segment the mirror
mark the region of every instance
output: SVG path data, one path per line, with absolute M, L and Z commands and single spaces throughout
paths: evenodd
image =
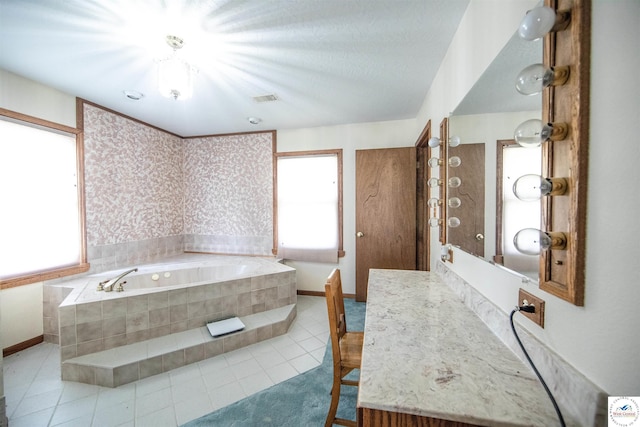
M 471 254 L 481 257 L 537 281 L 539 270 L 539 257 L 521 254 L 513 247 L 513 238 L 516 232 L 527 227 L 540 228 L 540 202 L 523 202 L 516 198 L 512 190 L 514 180 L 525 174 L 541 174 L 541 148 L 523 148 L 512 142 L 515 128 L 526 120 L 542 117 L 542 95 L 524 96 L 515 90 L 515 79 L 519 72 L 529 65 L 542 62 L 542 42 L 524 41 L 515 34 L 454 111 L 449 119 L 449 136 L 459 136 L 462 144 L 449 150 L 449 158 L 456 156 L 461 159 L 460 167 L 449 167 L 449 177 L 460 177 L 462 184 L 456 188 L 449 187 L 447 199 L 458 198 L 461 202 L 459 208 L 449 207 L 449 215 L 460 218 L 460 226 L 448 229 L 448 242 Z

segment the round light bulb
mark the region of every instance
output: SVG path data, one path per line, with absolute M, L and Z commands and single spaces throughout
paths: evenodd
M 430 227 L 434 227 L 434 228 L 439 226 L 440 224 L 440 220 L 437 218 L 430 218 L 428 222 Z
M 441 162 L 439 158 L 435 157 L 433 157 L 429 159 L 428 162 L 429 167 L 434 168 L 435 168 L 439 167 L 442 162 Z
M 516 88 L 518 92 L 524 95 L 535 95 L 541 93 L 543 89 L 549 86 L 554 80 L 554 71 L 546 67 L 542 64 L 533 64 L 523 69 L 518 75 L 516 79 Z
M 523 201 L 534 201 L 539 200 L 542 196 L 550 193 L 552 187 L 551 182 L 538 175 L 532 174 L 522 176 L 515 181 L 513 187 L 513 192 L 517 198 Z
M 450 157 L 448 163 L 450 167 L 457 167 L 461 165 L 461 161 L 460 157 L 456 156 L 452 156 L 454 157 Z
M 430 188 L 434 188 L 439 186 L 441 182 L 438 178 L 430 178 L 428 181 L 428 185 Z
M 457 197 L 453 197 L 448 200 L 448 206 L 452 208 L 457 208 L 461 206 L 461 200 Z
M 519 36 L 523 39 L 531 41 L 539 39 L 549 32 L 554 26 L 556 19 L 556 13 L 554 9 L 546 6 L 541 6 L 527 12 L 520 24 L 518 31 Z
M 449 140 L 449 146 L 452 147 L 456 147 L 461 144 L 461 140 L 459 136 L 451 136 Z
M 516 129 L 514 133 L 514 138 L 517 143 L 523 147 L 528 148 L 532 148 L 539 147 L 543 141 L 547 139 L 549 135 L 549 131 L 547 129 L 546 136 L 543 133 L 543 124 L 541 120 L 535 119 L 531 119 L 520 124 Z
M 433 137 L 429 139 L 428 143 L 429 147 L 434 148 L 438 147 L 440 145 L 440 141 L 439 138 L 435 137 Z
M 447 225 L 451 228 L 455 228 L 459 226 L 460 226 L 461 223 L 459 218 L 455 217 L 450 217 L 447 222 Z
M 524 95 L 535 95 L 541 93 L 544 88 L 551 86 L 559 86 L 565 84 L 569 78 L 570 70 L 569 66 L 561 66 L 549 68 L 540 63 L 530 65 L 522 70 L 517 76 L 515 85 L 518 92 Z
M 460 187 L 460 186 L 462 183 L 461 179 L 458 177 L 451 177 L 450 179 L 449 177 L 448 183 L 449 187 L 454 188 Z
M 564 233 L 560 232 L 546 232 L 533 228 L 526 228 L 519 231 L 514 237 L 514 247 L 520 252 L 527 255 L 538 255 L 543 251 L 550 249 L 566 249 L 566 237 Z
M 430 198 L 427 203 L 430 208 L 435 208 L 441 205 L 441 203 L 439 199 L 435 198 Z

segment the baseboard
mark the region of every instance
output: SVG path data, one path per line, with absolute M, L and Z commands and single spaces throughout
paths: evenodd
M 44 335 L 42 335 L 33 338 L 3 349 L 3 358 L 8 356 L 36 345 L 42 343 L 44 340 Z

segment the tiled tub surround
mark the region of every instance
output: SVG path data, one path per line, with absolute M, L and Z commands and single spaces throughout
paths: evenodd
M 93 274 L 55 284 L 46 285 L 45 297 L 66 296 L 58 309 L 59 341 L 63 366 L 63 379 L 65 379 L 65 361 L 78 357 L 174 334 L 178 334 L 204 327 L 209 321 L 232 315 L 242 318 L 284 307 L 291 306 L 290 313 L 285 316 L 284 322 L 277 321 L 270 322 L 254 318 L 247 319 L 257 328 L 247 328 L 240 345 L 246 345 L 284 333 L 288 325 L 295 315 L 296 289 L 295 270 L 271 259 L 197 254 L 169 257 L 165 263 L 138 267 L 139 271 L 128 276 L 124 279 L 132 284 L 144 280 L 156 284 L 164 282 L 168 286 L 148 289 L 128 289 L 125 283 L 125 292 L 112 292 L 96 291 L 97 284 L 106 278 L 117 276 L 122 270 L 109 273 Z M 205 271 L 214 265 L 225 269 L 242 269 L 235 278 L 220 276 L 217 283 L 195 276 L 199 272 Z M 211 343 L 210 356 L 217 351 L 222 352 L 239 347 L 239 342 L 228 340 L 227 349 Z M 185 280 L 196 280 L 192 283 L 176 284 L 165 282 L 178 278 L 185 273 Z M 157 282 L 148 278 L 155 272 L 161 277 Z M 75 373 L 67 372 L 76 380 L 80 380 Z M 171 278 L 164 278 L 165 272 L 171 272 Z
M 563 411 L 563 415 L 568 416 L 578 421 L 579 426 L 606 426 L 607 408 L 607 394 L 551 350 L 519 326 L 518 333 L 523 344 Z M 443 262 L 437 262 L 436 271 L 454 292 L 489 328 L 502 341 L 527 364 L 525 357 L 521 351 L 511 331 L 508 314 L 504 312 L 487 299 L 478 291 L 451 270 Z

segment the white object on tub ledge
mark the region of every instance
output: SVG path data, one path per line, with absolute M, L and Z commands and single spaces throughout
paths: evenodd
M 207 327 L 210 333 L 213 337 L 217 337 L 234 332 L 239 331 L 245 328 L 245 326 L 241 320 L 237 317 L 233 317 L 231 318 L 225 319 L 208 323 Z

